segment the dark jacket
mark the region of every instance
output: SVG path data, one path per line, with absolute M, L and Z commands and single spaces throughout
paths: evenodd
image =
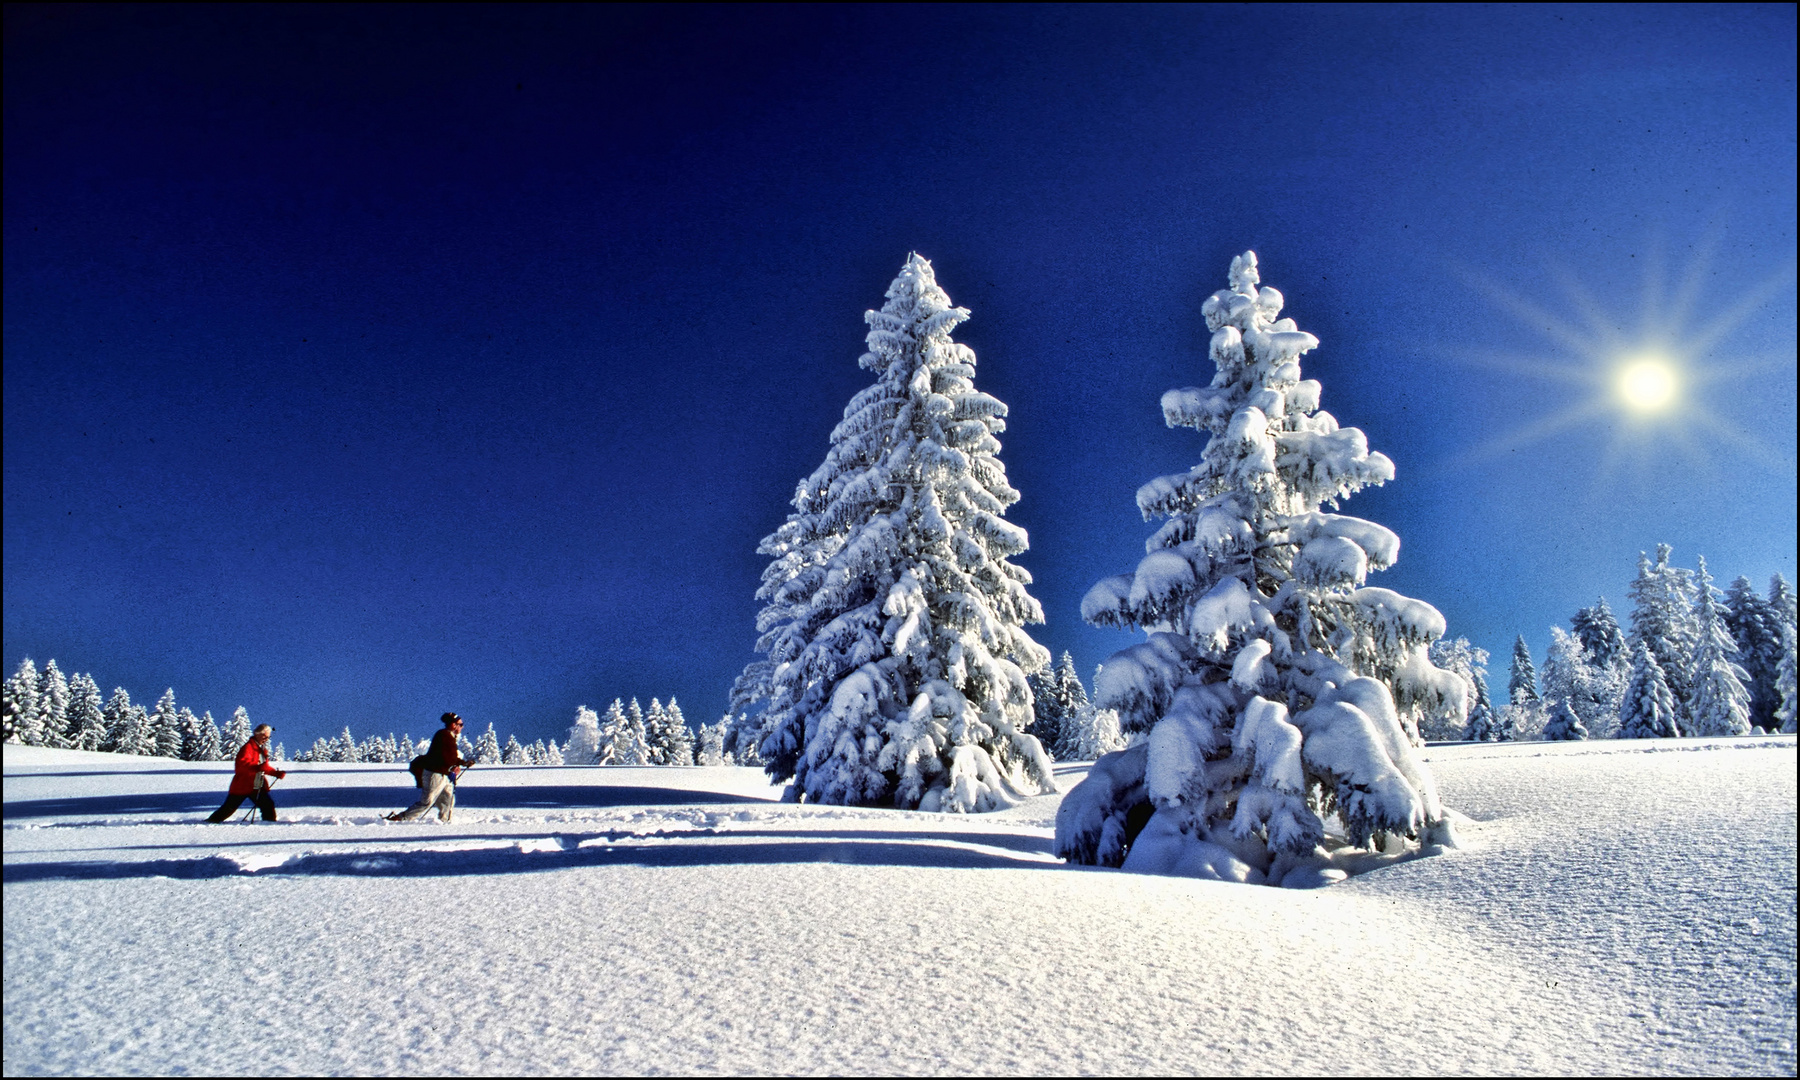
M 426 754 L 423 769 L 455 777 L 461 767 L 474 764 L 472 760 L 462 759 L 459 754 L 456 737 L 447 727 L 436 733 Z

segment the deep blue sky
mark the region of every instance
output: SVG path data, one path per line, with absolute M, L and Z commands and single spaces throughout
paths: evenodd
M 1496 661 L 1521 631 L 1541 654 L 1551 627 L 1603 592 L 1621 612 L 1638 551 L 1667 540 L 1684 566 L 1703 553 L 1719 578 L 1795 573 L 1795 9 L 1791 7 L 663 8 L 121 8 L 7 7 L 4 85 L 4 663 L 56 661 L 152 701 L 164 687 L 222 719 L 242 703 L 295 751 L 331 731 L 427 733 L 445 708 L 528 739 L 564 732 L 577 704 L 676 694 L 693 721 L 715 719 L 754 639 L 756 553 L 865 374 L 862 317 L 914 249 L 973 317 L 957 335 L 979 354 L 978 385 L 1012 406 L 1004 450 L 1051 649 L 1073 651 L 1084 672 L 1132 638 L 1082 625 L 1078 600 L 1098 577 L 1133 569 L 1149 531 L 1132 502 L 1140 483 L 1198 461 L 1199 437 L 1161 425 L 1160 393 L 1211 378 L 1199 305 L 1247 247 L 1321 348 L 1304 361 L 1331 411 L 1397 462 L 1398 481 L 1343 505 L 1400 533 L 1401 563 L 1372 582 L 1430 601 Z M 1663 421 L 1631 424 L 1613 407 L 1539 439 L 1506 440 L 1597 395 L 1532 367 L 1591 372 L 1660 318 L 1706 383 Z

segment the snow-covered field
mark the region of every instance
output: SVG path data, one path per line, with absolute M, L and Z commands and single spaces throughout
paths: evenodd
M 1326 890 L 1299 891 L 1064 867 L 1048 854 L 1057 795 L 979 818 L 782 805 L 754 770 L 485 767 L 465 778 L 454 824 L 387 825 L 378 816 L 412 800 L 400 766 L 297 765 L 275 790 L 281 823 L 202 825 L 222 795 L 230 766 L 4 747 L 4 1070 L 11 1074 L 1066 1073 L 1795 1073 L 1796 753 L 1792 737 L 1434 747 L 1427 752 L 1447 804 L 1463 814 L 1464 850 L 1390 866 Z M 1066 791 L 1083 769 L 1059 770 Z

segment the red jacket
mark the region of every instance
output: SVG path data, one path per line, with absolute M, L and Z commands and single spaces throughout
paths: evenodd
M 267 756 L 254 738 L 245 744 L 235 759 L 234 778 L 228 790 L 230 795 L 252 795 L 255 776 L 259 774 L 282 776 L 286 774 L 270 764 Z

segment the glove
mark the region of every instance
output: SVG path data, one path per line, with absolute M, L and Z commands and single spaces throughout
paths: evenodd
M 278 779 L 284 779 L 286 775 L 285 771 L 278 770 L 274 773 Z

